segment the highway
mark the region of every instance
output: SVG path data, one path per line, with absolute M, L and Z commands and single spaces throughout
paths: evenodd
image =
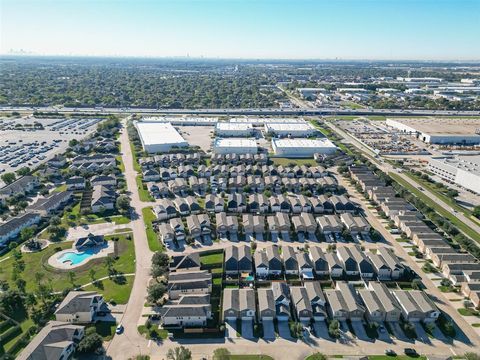
M 77 108 L 55 107 L 51 106 L 43 107 L 19 106 L 4 106 L 0 108 L 0 112 L 10 112 L 14 111 L 23 112 L 37 111 L 42 112 L 112 114 L 133 114 L 180 115 L 208 115 L 212 116 L 219 115 L 233 115 L 240 116 L 244 115 L 261 116 L 271 115 L 284 116 L 340 116 L 351 115 L 366 116 L 370 115 L 385 116 L 480 116 L 480 111 L 421 110 L 379 109 L 347 109 L 325 108 L 303 108 L 287 109 L 275 108 L 253 109 L 164 109 L 138 108 Z

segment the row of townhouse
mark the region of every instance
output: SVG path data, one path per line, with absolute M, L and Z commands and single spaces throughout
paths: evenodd
M 284 246 L 280 248 L 276 245 L 271 245 L 256 251 L 252 254 L 250 246 L 246 245 L 233 245 L 225 248 L 224 265 L 224 271 L 227 276 L 245 277 L 254 273 L 258 279 L 275 278 L 285 275 L 289 276 L 294 275 L 307 279 L 331 277 L 333 279 L 339 279 L 347 277 L 359 277 L 366 280 L 370 280 L 375 277 L 379 280 L 396 280 L 404 278 L 407 274 L 407 269 L 392 251 L 384 247 L 379 248 L 377 254 L 370 253 L 366 254 L 356 246 L 344 246 L 338 247 L 337 252 L 323 252 L 322 247 L 314 246 L 310 247 L 309 251 L 299 251 L 291 246 Z
M 281 178 L 277 176 L 265 176 L 267 177 L 249 175 L 249 176 L 222 177 L 212 176 L 209 178 L 203 178 L 192 176 L 185 178 L 178 177 L 174 179 L 162 181 L 158 180 L 158 175 L 153 170 L 149 170 L 143 173 L 143 178 L 150 193 L 155 197 L 166 197 L 177 194 L 183 194 L 190 191 L 201 194 L 208 192 L 216 193 L 223 192 L 243 192 L 247 189 L 250 192 L 261 193 L 268 190 L 278 194 L 285 191 L 296 193 L 304 191 L 310 191 L 314 193 L 321 191 L 328 191 L 332 192 L 338 190 L 338 185 L 336 181 L 333 177 L 328 176 L 317 179 L 309 178 L 292 179 L 288 178 Z
M 211 159 L 210 158 L 212 164 L 267 164 L 268 158 L 265 153 L 255 154 L 249 154 L 251 153 L 244 154 L 240 154 L 232 153 L 230 154 L 212 154 Z
M 397 198 L 394 190 L 380 181 L 376 175 L 365 167 L 350 167 L 350 174 L 367 192 L 370 198 L 375 201 L 400 230 L 405 233 L 425 256 L 426 258 L 431 260 L 433 264 L 442 270 L 443 275 L 455 285 L 460 285 L 463 294 L 471 300 L 475 307 L 480 307 L 480 288 L 476 286 L 480 281 L 480 264 L 476 258 L 468 253 L 456 250 L 439 234 L 426 225 L 421 214 L 402 198 Z
M 366 319 L 371 322 L 381 323 L 385 321 L 392 322 L 399 321 L 401 317 L 406 321 L 416 322 L 420 321 L 429 322 L 435 321 L 440 314 L 439 310 L 427 295 L 421 291 L 404 291 L 400 290 L 390 291 L 384 284 L 377 282 L 371 282 L 364 288 L 356 289 L 348 283 L 343 281 L 336 282 L 335 288 L 322 290 L 320 283 L 316 281 L 310 281 L 301 286 L 291 286 L 283 282 L 273 282 L 270 288 L 258 288 L 255 295 L 255 290 L 251 288 L 245 288 L 239 289 L 227 288 L 223 291 L 222 314 L 222 320 L 227 322 L 239 320 L 252 322 L 279 321 L 295 320 L 300 322 L 323 321 L 328 318 L 343 321 L 347 320 L 360 321 Z
M 232 215 L 222 212 L 215 214 L 215 228 L 212 228 L 209 214 L 199 213 L 201 209 L 194 199 L 190 197 L 174 202 L 167 201 L 154 207 L 153 210 L 158 219 L 162 221 L 158 226 L 160 237 L 165 244 L 172 241 L 186 239 L 186 229 L 193 239 L 210 234 L 215 230 L 217 236 L 235 236 L 239 233 L 260 236 L 267 232 L 273 235 L 288 234 L 292 231 L 297 234 L 314 235 L 318 230 L 325 235 L 332 233 L 339 233 L 343 230 L 344 226 L 352 232 L 368 233 L 370 226 L 363 218 L 353 217 L 354 219 L 359 218 L 352 227 L 350 223 L 343 224 L 343 215 L 324 215 L 316 217 L 309 213 L 303 213 L 291 217 L 286 213 L 279 212 L 271 216 L 243 214 L 241 224 L 236 215 Z M 178 214 L 185 216 L 192 214 L 186 218 L 187 228 L 185 228 L 182 218 L 177 218 Z
M 92 187 L 99 185 L 108 186 L 115 186 L 117 183 L 117 178 L 113 175 L 99 175 L 92 177 L 89 181 Z M 87 179 L 82 176 L 75 176 L 69 178 L 65 181 L 67 189 L 72 191 L 79 190 L 84 190 L 87 186 Z
M 339 224 L 331 223 L 334 228 L 344 226 L 353 232 L 368 232 L 369 226 L 363 217 L 355 216 L 346 215 L 356 212 L 357 208 L 355 204 L 351 202 L 344 196 L 333 196 L 327 197 L 323 195 L 316 197 L 308 197 L 303 195 L 295 196 L 285 196 L 283 195 L 267 197 L 260 195 L 253 194 L 247 197 L 242 194 L 236 193 L 228 195 L 226 199 L 220 196 L 212 195 L 206 195 L 203 206 L 201 206 L 199 200 L 191 195 L 184 197 L 175 197 L 173 200 L 169 199 L 160 199 L 154 209 L 156 215 L 158 220 L 164 220 L 178 215 L 185 215 L 198 212 L 205 210 L 211 213 L 220 213 L 224 212 L 233 213 L 251 213 L 255 214 L 264 213 L 289 213 L 306 215 L 304 213 L 325 214 L 330 214 L 335 213 L 343 215 L 337 218 Z M 327 226 L 326 222 L 321 226 Z
M 116 167 L 116 157 L 112 155 L 106 154 L 94 154 L 92 155 L 81 155 L 74 158 L 71 162 L 71 168 L 76 170 L 89 171 L 87 172 L 109 169 Z
M 139 165 L 146 168 L 156 166 L 164 167 L 175 166 L 183 164 L 188 165 L 196 165 L 200 164 L 203 158 L 203 154 L 199 152 L 195 152 L 191 153 L 181 153 L 161 154 L 143 158 L 139 159 Z
M 35 176 L 24 176 L 6 185 L 0 189 L 0 205 L 7 199 L 13 196 L 24 195 L 32 191 L 39 185 L 39 179 Z
M 234 166 L 220 165 L 208 166 L 203 164 L 196 166 L 186 164 L 182 164 L 175 167 L 160 167 L 148 166 L 143 168 L 144 181 L 150 181 L 144 178 L 148 175 L 153 181 L 164 180 L 162 181 L 172 180 L 178 178 L 187 178 L 194 176 L 201 178 L 208 178 L 212 177 L 223 178 L 234 178 L 238 176 L 246 177 L 251 176 L 259 176 L 263 177 L 270 176 L 275 176 L 281 178 L 320 178 L 328 176 L 328 172 L 323 166 L 316 166 L 308 167 L 304 165 L 291 167 L 287 167 L 271 165 L 265 165 L 261 166 L 255 165 L 238 165 Z
M 69 203 L 73 195 L 73 193 L 69 191 L 63 191 L 61 192 L 56 192 L 49 196 L 39 198 L 36 203 L 27 207 L 26 213 L 8 219 L 4 222 L 0 224 L 0 251 L 6 247 L 8 243 L 18 237 L 20 233 L 23 229 L 40 223 L 41 219 L 50 217 L 61 209 L 67 204 Z

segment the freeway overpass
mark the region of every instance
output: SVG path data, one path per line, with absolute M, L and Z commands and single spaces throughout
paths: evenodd
M 74 108 L 56 107 L 2 106 L 0 112 L 8 112 L 17 111 L 21 112 L 28 111 L 69 113 L 97 113 L 128 114 L 135 113 L 164 115 L 168 114 L 172 115 L 187 115 L 230 116 L 234 115 L 239 116 L 245 115 L 258 116 L 333 116 L 352 115 L 365 116 L 372 115 L 395 116 L 480 116 L 480 111 L 431 110 L 413 110 L 409 109 L 405 110 L 395 109 L 343 109 L 341 110 L 333 108 L 306 108 L 284 109 L 277 108 L 251 109 L 161 109 L 139 108 Z

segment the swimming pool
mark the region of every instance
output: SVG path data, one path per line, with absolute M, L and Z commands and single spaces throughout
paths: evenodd
M 63 263 L 68 262 L 69 262 L 73 265 L 77 265 L 77 264 L 81 263 L 95 254 L 98 253 L 99 249 L 86 249 L 85 251 L 80 253 L 74 252 L 66 252 L 62 254 L 62 255 L 58 257 L 58 261 Z

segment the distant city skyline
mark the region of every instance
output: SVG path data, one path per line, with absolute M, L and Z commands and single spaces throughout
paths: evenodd
M 336 1 L 310 0 L 265 0 L 261 1 L 245 0 L 135 0 L 65 0 L 0 0 L 0 54 L 148 57 L 171 57 L 257 59 L 422 60 L 480 60 L 480 0 L 340 0 Z

